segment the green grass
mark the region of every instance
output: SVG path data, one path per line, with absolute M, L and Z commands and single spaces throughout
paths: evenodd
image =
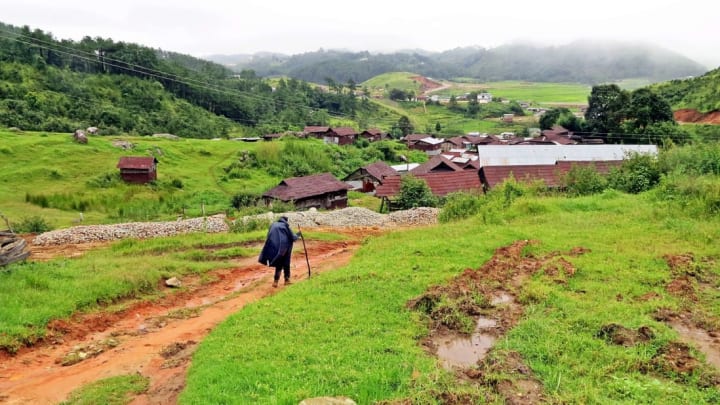
M 371 94 L 379 93 L 381 94 L 387 89 L 391 89 L 396 88 L 405 91 L 411 90 L 415 92 L 419 91 L 420 87 L 420 83 L 411 79 L 412 76 L 417 76 L 417 74 L 408 72 L 393 72 L 389 73 L 385 73 L 374 77 L 364 82 L 359 86 L 366 87 L 370 90 Z
M 484 92 L 491 92 L 494 98 L 498 98 L 529 102 L 541 105 L 574 105 L 587 104 L 587 98 L 590 93 L 590 87 L 582 84 L 568 83 L 547 83 L 516 81 L 502 81 L 500 82 L 472 83 L 455 83 L 449 88 L 438 92 L 437 94 L 450 96 L 451 95 L 458 95 L 473 91 Z
M 46 324 L 51 320 L 68 317 L 76 312 L 93 311 L 125 299 L 153 297 L 158 294 L 157 286 L 160 279 L 186 275 L 202 275 L 213 269 L 233 267 L 236 259 L 257 255 L 260 249 L 244 247 L 245 242 L 260 242 L 265 239 L 266 229 L 244 234 L 206 234 L 198 233 L 173 237 L 144 240 L 128 239 L 119 241 L 106 248 L 92 251 L 77 259 L 58 259 L 47 262 L 27 262 L 10 265 L 0 273 L 0 347 L 13 351 L 25 344 L 30 344 L 44 336 Z
M 698 257 L 719 257 L 720 220 L 698 220 L 655 204 L 648 195 L 630 196 L 613 191 L 596 196 L 579 198 L 549 197 L 521 197 L 496 218 L 480 216 L 461 222 L 389 234 L 368 240 L 347 267 L 313 277 L 261 302 L 251 304 L 216 328 L 198 348 L 188 375 L 187 387 L 180 397 L 180 403 L 248 403 L 293 404 L 309 396 L 346 395 L 363 404 L 388 399 L 410 398 L 413 403 L 436 403 L 432 390 L 457 392 L 472 389 L 455 383 L 419 345 L 417 340 L 429 333 L 417 314 L 405 308 L 406 303 L 433 285 L 444 282 L 468 268 L 477 269 L 492 256 L 494 249 L 519 240 L 540 240 L 527 253 L 542 254 L 580 246 L 591 250 L 584 255 L 569 258 L 578 272 L 564 284 L 556 283 L 546 275 L 537 275 L 526 282 L 518 298 L 525 304 L 525 316 L 496 347 L 500 351 L 517 350 L 544 385 L 547 397 L 559 403 L 716 403 L 720 398 L 717 389 L 703 387 L 697 376 L 687 376 L 685 380 L 638 371 L 663 344 L 678 337 L 671 328 L 654 320 L 651 313 L 659 307 L 676 308 L 684 304 L 663 289 L 671 277 L 662 255 L 691 252 Z M 649 325 L 657 336 L 648 343 L 628 348 L 610 345 L 595 337 L 601 326 L 614 322 L 632 328 Z M 718 320 L 717 291 L 702 299 L 695 305 Z M 645 301 L 636 299 L 649 291 L 661 295 L 658 300 Z M 719 275 L 720 269 L 715 262 L 710 270 Z M 475 389 L 494 398 L 486 388 Z
M 133 375 L 124 375 L 103 379 L 88 385 L 72 393 L 68 400 L 62 402 L 61 405 L 93 405 L 97 404 L 112 405 L 122 405 L 130 403 L 136 395 L 143 393 L 149 388 L 149 378 L 143 376 L 138 373 Z
M 205 203 L 205 213 L 226 212 L 232 195 L 242 190 L 260 193 L 275 185 L 280 180 L 260 171 L 250 171 L 245 179 L 225 179 L 223 169 L 236 159 L 239 152 L 257 148 L 260 143 L 248 143 L 225 140 L 216 141 L 193 139 L 170 140 L 159 138 L 126 136 L 91 137 L 87 145 L 75 144 L 69 134 L 37 133 L 14 133 L 0 130 L 0 143 L 5 151 L 2 157 L 3 174 L 0 178 L 0 210 L 10 219 L 19 222 L 23 217 L 40 216 L 46 218 L 56 228 L 74 226 L 81 210 L 72 209 L 83 204 L 89 207 L 83 212 L 85 224 L 115 222 L 120 210 L 139 220 L 172 220 L 185 209 L 186 216 L 200 216 Z M 119 181 L 110 187 L 102 188 L 88 186 L 88 182 L 118 174 L 116 166 L 121 156 L 148 156 L 152 151 L 158 158 L 158 184 L 154 187 L 146 185 L 127 185 Z M 26 202 L 26 194 L 51 196 L 67 209 L 46 208 Z M 117 140 L 124 140 L 136 145 L 132 151 L 125 151 L 111 144 Z M 182 188 L 173 187 L 172 180 L 182 182 Z

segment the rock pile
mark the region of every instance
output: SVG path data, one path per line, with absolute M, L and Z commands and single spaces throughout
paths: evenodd
M 224 215 L 218 215 L 205 218 L 197 218 L 167 222 L 142 222 L 102 225 L 77 226 L 69 228 L 47 232 L 39 235 L 33 240 L 33 244 L 41 245 L 71 244 L 104 241 L 109 241 L 126 238 L 147 238 L 168 236 L 192 232 L 225 232 L 229 229 Z
M 106 225 L 77 226 L 65 229 L 47 232 L 37 236 L 32 242 L 36 245 L 51 245 L 109 241 L 126 238 L 152 238 L 192 232 L 226 232 L 229 228 L 224 214 L 209 217 L 167 222 L 130 223 Z M 284 214 L 270 213 L 236 219 L 242 221 L 257 220 L 271 222 L 283 215 L 287 216 L 293 228 L 332 227 L 384 227 L 429 225 L 437 223 L 438 208 L 418 208 L 386 214 L 381 214 L 365 208 L 357 207 L 350 207 L 344 209 L 326 212 L 319 212 L 313 209 L 307 211 L 283 213 Z

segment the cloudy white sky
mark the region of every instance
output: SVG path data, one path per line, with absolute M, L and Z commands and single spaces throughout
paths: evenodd
M 265 51 L 294 54 L 321 48 L 380 51 L 414 48 L 438 51 L 464 46 L 492 47 L 512 42 L 531 40 L 536 43 L 555 45 L 582 39 L 606 39 L 650 42 L 681 53 L 709 67 L 720 67 L 720 2 L 712 0 L 660 0 L 638 1 L 626 0 L 580 1 L 558 0 L 516 0 L 512 1 L 454 0 L 433 1 L 381 0 L 344 1 L 340 0 L 196 0 L 123 0 L 119 1 L 77 0 L 0 0 L 0 22 L 16 25 L 25 25 L 51 32 L 58 39 L 80 39 L 87 34 L 195 55 L 250 53 Z

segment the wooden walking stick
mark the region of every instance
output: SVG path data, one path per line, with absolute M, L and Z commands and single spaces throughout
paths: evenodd
M 306 261 L 308 269 L 308 277 L 311 277 L 311 269 L 310 267 L 308 254 L 306 246 L 304 239 L 304 236 L 301 231 L 300 226 L 298 226 L 298 229 L 301 235 L 300 237 L 302 241 L 303 246 L 306 259 Z

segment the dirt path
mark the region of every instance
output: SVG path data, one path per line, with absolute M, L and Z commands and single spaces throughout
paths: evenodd
M 215 326 L 247 304 L 263 298 L 283 289 L 271 287 L 272 269 L 256 263 L 255 257 L 238 260 L 236 268 L 213 271 L 218 281 L 202 285 L 196 280 L 183 280 L 188 291 L 172 294 L 153 302 L 138 302 L 118 313 L 99 312 L 75 317 L 68 321 L 55 321 L 50 324 L 51 338 L 36 347 L 23 349 L 14 356 L 0 355 L 0 403 L 13 404 L 55 404 L 65 399 L 74 390 L 94 381 L 118 375 L 137 373 L 150 378 L 150 387 L 147 393 L 136 398 L 132 404 L 173 404 L 183 387 L 190 358 L 197 345 Z M 368 228 L 343 230 L 350 238 L 342 242 L 307 241 L 308 255 L 314 272 L 322 272 L 346 265 L 368 232 Z M 304 253 L 301 247 L 295 250 L 293 280 L 298 283 L 307 277 Z M 54 252 L 39 252 L 37 257 L 46 258 L 56 255 L 71 257 L 79 252 L 66 246 L 52 248 Z M 70 354 L 87 358 L 68 367 L 60 364 Z M 91 354 L 96 348 L 104 348 L 96 357 Z

